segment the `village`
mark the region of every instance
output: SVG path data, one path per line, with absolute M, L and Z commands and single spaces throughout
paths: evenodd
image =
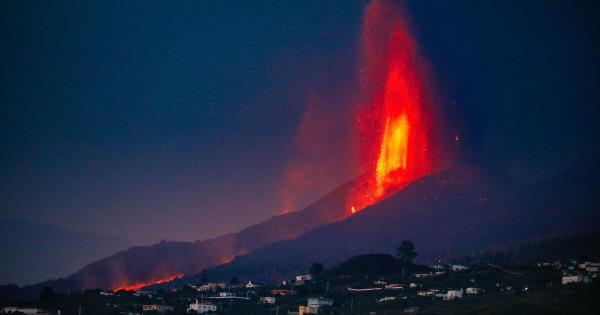
M 71 294 L 55 294 L 49 291 L 43 292 L 37 304 L 5 306 L 0 310 L 0 314 L 118 314 L 129 315 L 162 313 L 171 314 L 266 314 L 289 315 L 320 314 L 421 314 L 452 313 L 453 308 L 493 300 L 525 300 L 530 296 L 551 296 L 575 290 L 579 295 L 596 294 L 599 282 L 600 262 L 571 260 L 542 262 L 526 266 L 501 266 L 494 264 L 476 264 L 471 266 L 439 263 L 435 265 L 403 268 L 383 275 L 365 266 L 372 262 L 375 267 L 388 255 L 372 255 L 355 256 L 345 266 L 324 270 L 321 264 L 314 264 L 309 272 L 281 282 L 277 285 L 267 285 L 251 280 L 241 282 L 236 279 L 226 282 L 205 281 L 198 283 L 190 283 L 178 288 L 153 290 L 119 291 L 90 290 Z

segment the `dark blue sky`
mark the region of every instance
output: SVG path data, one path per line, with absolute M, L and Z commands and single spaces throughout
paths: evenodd
M 123 236 L 138 244 L 166 239 L 191 240 L 230 232 L 260 221 L 279 211 L 281 177 L 294 152 L 292 143 L 309 99 L 318 98 L 321 110 L 346 117 L 355 92 L 360 59 L 358 53 L 362 12 L 366 1 L 217 1 L 153 2 L 143 1 L 49 2 L 3 1 L 0 5 L 0 119 L 3 136 L 0 177 L 0 216 L 29 218 L 69 228 Z M 510 1 L 493 4 L 476 1 L 408 1 L 408 9 L 423 55 L 431 61 L 442 98 L 443 113 L 459 123 L 455 128 L 463 137 L 467 159 L 486 162 L 514 177 L 528 180 L 552 175 L 598 152 L 599 63 L 598 6 L 591 1 Z M 354 175 L 342 166 L 331 169 L 321 182 L 298 201 L 301 206 Z M 344 159 L 344 152 L 330 150 L 334 159 Z

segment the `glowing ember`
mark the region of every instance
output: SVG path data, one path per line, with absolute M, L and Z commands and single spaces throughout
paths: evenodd
M 120 286 L 113 289 L 114 292 L 121 291 L 119 290 L 132 291 L 136 291 L 142 288 L 150 285 L 166 283 L 174 280 L 182 276 L 180 275 L 176 276 L 172 276 L 165 278 L 153 281 L 147 282 L 140 282 L 133 284 L 124 286 Z
M 366 175 L 360 178 L 354 188 L 348 205 L 352 214 L 384 198 L 390 193 L 431 172 L 430 155 L 428 151 L 430 140 L 429 96 L 427 87 L 423 61 L 418 54 L 416 45 L 410 33 L 401 9 L 388 2 L 372 1 L 367 8 L 363 25 L 364 67 L 362 73 L 363 91 L 369 105 L 364 107 L 358 118 L 360 133 L 362 137 L 361 149 L 362 159 L 362 169 Z

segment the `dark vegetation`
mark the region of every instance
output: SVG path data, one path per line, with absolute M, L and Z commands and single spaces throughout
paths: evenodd
M 491 263 L 501 265 L 533 265 L 543 261 L 565 261 L 569 259 L 573 259 L 581 261 L 588 260 L 600 260 L 600 230 L 592 230 L 581 233 L 573 234 L 561 237 L 557 236 L 534 241 L 529 241 L 518 246 L 499 249 L 492 249 L 478 252 L 468 255 L 452 258 L 452 262 L 470 265 L 476 263 Z

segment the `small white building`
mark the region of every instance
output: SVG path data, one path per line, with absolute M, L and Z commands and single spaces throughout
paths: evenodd
M 308 306 L 314 306 L 319 307 L 329 305 L 329 306 L 333 305 L 333 300 L 331 299 L 320 297 L 316 298 L 308 298 Z
M 296 281 L 311 281 L 312 279 L 312 275 L 310 274 L 307 274 L 303 275 L 299 275 L 295 277 Z
M 154 311 L 163 313 L 169 311 L 173 311 L 175 307 L 171 306 L 165 306 L 157 304 L 148 304 L 146 305 L 142 305 L 142 310 L 145 311 Z
M 221 292 L 217 295 L 220 297 L 225 298 L 231 298 L 236 297 L 236 294 L 232 292 Z
M 451 269 L 452 271 L 456 271 L 465 270 L 469 268 L 463 265 L 451 265 Z
M 309 314 L 318 314 L 319 310 L 319 307 L 315 306 L 308 306 L 300 305 L 298 314 L 300 315 Z
M 434 292 L 430 290 L 426 290 L 428 291 L 417 291 L 417 296 L 425 297 L 429 297 L 433 296 Z
M 452 300 L 458 298 L 462 298 L 463 296 L 463 291 L 462 289 L 460 290 L 448 290 L 446 296 L 445 300 Z
M 465 292 L 468 294 L 476 295 L 481 293 L 484 291 L 481 288 L 469 287 L 465 289 Z
M 571 283 L 575 283 L 586 282 L 584 283 L 590 282 L 588 277 L 587 276 L 577 275 L 568 275 L 562 277 L 562 284 L 565 285 Z
M 259 303 L 266 304 L 275 304 L 276 302 L 276 298 L 271 296 L 264 296 L 259 298 Z
M 586 272 L 591 273 L 598 272 L 600 271 L 600 267 L 596 266 L 589 266 L 585 268 Z
M 215 312 L 217 311 L 217 307 L 215 304 L 203 302 L 199 303 L 197 299 L 196 302 L 189 305 L 188 310 L 188 312 L 194 312 L 200 314 L 208 313 L 211 312 Z
M 218 290 L 219 289 L 224 289 L 226 288 L 226 284 L 224 283 L 214 283 L 210 282 L 212 283 L 207 283 L 196 287 L 196 290 L 200 292 L 207 292 L 211 291 L 214 292 Z
M 264 285 L 264 284 L 256 282 L 248 281 L 248 283 L 244 286 L 247 288 L 254 288 L 263 287 Z
M 17 312 L 26 314 L 27 315 L 50 314 L 38 308 L 20 307 L 7 306 L 2 308 L 0 313 L 4 314 L 17 313 Z

